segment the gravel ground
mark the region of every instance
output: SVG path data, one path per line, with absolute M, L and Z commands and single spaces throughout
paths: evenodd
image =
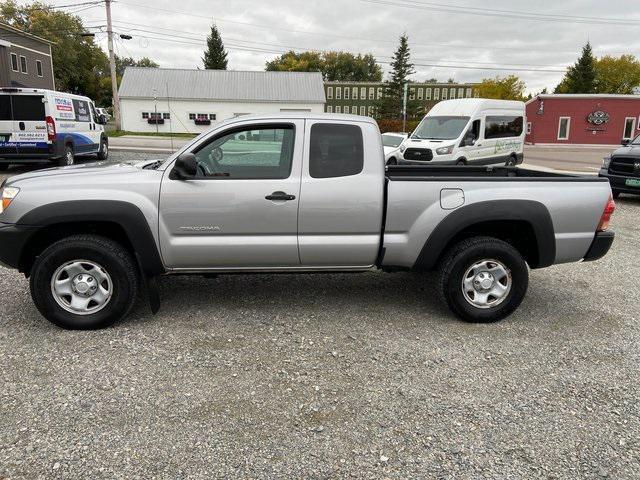
M 162 310 L 154 317 L 141 301 L 129 319 L 105 330 L 93 332 L 64 331 L 51 325 L 38 314 L 30 299 L 27 281 L 15 272 L 0 268 L 0 478 L 351 478 L 640 478 L 640 357 L 639 352 L 640 198 L 622 197 L 614 218 L 617 239 L 609 255 L 598 262 L 553 267 L 532 272 L 529 294 L 520 309 L 501 324 L 479 325 L 460 323 L 436 302 L 432 282 L 417 274 L 234 275 L 215 278 L 179 277 L 161 279 Z

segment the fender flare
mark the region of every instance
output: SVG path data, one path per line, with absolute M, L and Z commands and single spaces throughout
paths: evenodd
M 166 272 L 154 237 L 145 216 L 137 206 L 128 202 L 112 200 L 84 200 L 80 201 L 65 201 L 52 203 L 38 207 L 25 214 L 18 220 L 17 225 L 42 228 L 58 224 L 90 222 L 103 222 L 114 223 L 122 227 L 130 243 L 133 247 L 133 251 L 143 273 L 149 278 Z
M 532 268 L 539 268 L 552 265 L 555 260 L 556 248 L 554 228 L 550 213 L 545 205 L 539 202 L 531 200 L 495 200 L 474 203 L 460 207 L 452 212 L 440 222 L 428 237 L 414 265 L 414 269 L 421 270 L 429 270 L 434 268 L 442 254 L 449 245 L 450 240 L 467 228 L 490 221 L 520 221 L 528 223 L 532 228 L 536 238 L 538 261 Z

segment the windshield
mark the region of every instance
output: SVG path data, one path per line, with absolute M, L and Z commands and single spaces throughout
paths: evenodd
M 388 147 L 397 147 L 401 144 L 404 139 L 404 138 L 399 136 L 393 135 L 387 135 L 383 134 L 382 136 L 383 146 Z
M 456 116 L 426 116 L 420 123 L 413 133 L 411 138 L 419 139 L 449 140 L 458 138 L 468 123 L 470 117 Z
M 630 143 L 633 145 L 640 145 L 640 135 L 639 135 Z

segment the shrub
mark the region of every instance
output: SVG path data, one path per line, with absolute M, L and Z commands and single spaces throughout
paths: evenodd
M 390 132 L 402 132 L 402 120 L 394 119 L 376 119 L 381 133 Z M 406 125 L 406 132 L 412 132 L 416 128 L 420 121 L 421 120 L 407 120 Z

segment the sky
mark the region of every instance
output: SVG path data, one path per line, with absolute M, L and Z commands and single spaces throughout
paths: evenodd
M 264 70 L 265 62 L 288 50 L 342 50 L 354 53 L 373 53 L 387 74 L 391 57 L 403 32 L 407 34 L 416 71 L 412 78 L 417 81 L 436 78 L 442 81 L 452 78 L 459 82 L 477 82 L 484 78 L 516 74 L 526 82 L 527 92 L 536 93 L 546 87 L 552 90 L 561 79 L 565 68 L 575 62 L 583 45 L 590 40 L 596 56 L 630 54 L 640 57 L 640 3 L 636 0 L 538 0 L 502 0 L 482 1 L 460 0 L 180 0 L 117 0 L 111 5 L 115 33 L 132 35 L 132 40 L 116 39 L 115 50 L 119 56 L 148 57 L 167 68 L 202 68 L 202 55 L 211 23 L 215 21 L 229 53 L 229 70 Z M 107 51 L 105 4 L 68 6 L 90 0 L 49 0 L 45 2 L 77 14 L 96 36 L 96 41 Z

